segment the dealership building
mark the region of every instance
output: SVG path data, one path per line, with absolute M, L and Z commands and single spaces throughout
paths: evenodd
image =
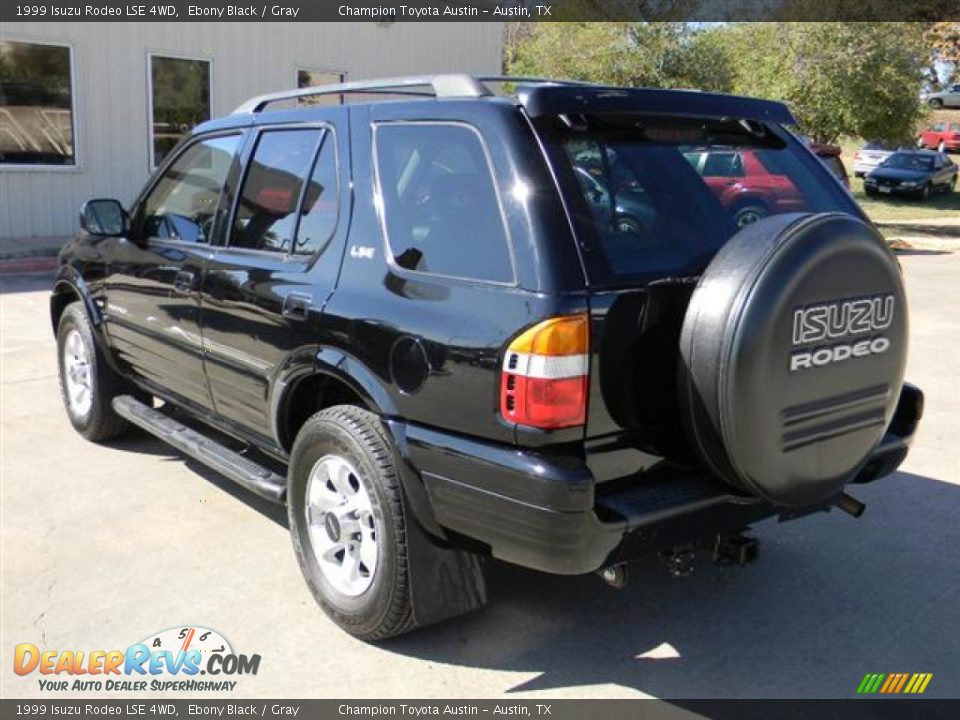
M 129 205 L 154 167 L 190 127 L 209 118 L 227 114 L 251 96 L 278 90 L 377 77 L 452 72 L 495 74 L 501 70 L 502 23 L 381 22 L 293 23 L 13 23 L 0 26 L 0 241 L 27 245 L 75 233 L 78 207 L 90 197 L 114 197 Z

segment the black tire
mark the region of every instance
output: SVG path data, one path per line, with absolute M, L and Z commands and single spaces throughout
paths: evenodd
M 99 442 L 116 438 L 129 429 L 129 423 L 114 412 L 111 402 L 114 397 L 129 390 L 121 377 L 109 366 L 94 337 L 93 331 L 82 302 L 76 300 L 65 308 L 59 322 L 57 332 L 58 372 L 61 395 L 68 418 L 76 431 L 90 441 Z M 71 403 L 66 380 L 65 353 L 67 340 L 75 330 L 78 334 L 87 358 L 90 400 L 89 409 L 82 412 Z
M 735 206 L 733 210 L 734 221 L 738 228 L 742 228 L 753 223 L 765 218 L 769 215 L 769 209 L 762 203 L 757 201 L 750 200 L 739 203 Z
M 918 196 L 920 200 L 924 201 L 928 200 L 931 194 L 931 184 L 927 182 L 919 192 Z
M 391 443 L 378 416 L 359 407 L 342 405 L 329 408 L 314 414 L 303 425 L 294 443 L 289 466 L 287 501 L 289 525 L 295 553 L 305 579 L 318 604 L 337 625 L 350 634 L 367 641 L 381 640 L 404 633 L 415 626 L 411 602 L 406 530 L 402 492 Z M 378 558 L 371 584 L 361 594 L 353 596 L 342 593 L 329 581 L 320 566 L 311 543 L 307 515 L 307 482 L 312 469 L 319 459 L 332 454 L 344 458 L 355 468 L 370 501 L 374 517 Z
M 878 195 L 878 193 L 875 189 L 864 188 L 865 195 L 870 197 L 874 197 Z
M 929 101 L 929 105 L 933 108 L 938 109 L 943 107 L 943 101 L 938 98 L 934 98 Z

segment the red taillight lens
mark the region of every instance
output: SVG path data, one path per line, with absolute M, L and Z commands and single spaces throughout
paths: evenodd
M 577 315 L 549 319 L 527 330 L 510 343 L 506 352 L 501 376 L 500 395 L 500 411 L 505 420 L 519 424 L 545 429 L 554 429 L 584 424 L 586 411 L 589 339 L 589 326 L 587 315 Z

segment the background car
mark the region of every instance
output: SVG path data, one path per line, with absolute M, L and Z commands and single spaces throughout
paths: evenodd
M 932 149 L 942 153 L 952 150 L 960 150 L 960 122 L 938 122 L 922 132 L 918 142 L 918 147 Z
M 872 196 L 880 194 L 904 194 L 926 199 L 933 193 L 938 191 L 953 192 L 957 183 L 958 168 L 945 154 L 926 151 L 898 151 L 885 160 L 880 166 L 868 173 L 864 181 L 865 194 Z
M 960 107 L 960 84 L 955 84 L 950 87 L 939 92 L 933 93 L 928 96 L 927 101 L 933 108 L 954 107 Z
M 853 168 L 855 177 L 862 178 L 869 172 L 878 166 L 898 149 L 894 146 L 876 142 L 868 142 L 854 154 L 853 161 Z
M 839 146 L 821 143 L 811 142 L 809 146 L 812 152 L 818 156 L 821 160 L 840 180 L 844 186 L 849 189 L 850 185 L 847 171 L 842 159 L 842 151 Z
M 771 154 L 759 149 L 745 149 L 733 151 L 688 151 L 683 154 L 702 177 L 705 183 L 727 209 L 731 211 L 737 226 L 742 227 L 772 214 L 805 211 L 804 199 L 789 177 L 781 172 Z

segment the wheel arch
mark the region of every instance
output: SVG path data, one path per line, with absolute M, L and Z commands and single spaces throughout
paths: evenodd
M 342 351 L 331 348 L 325 348 L 317 353 L 312 367 L 290 375 L 278 400 L 274 420 L 276 437 L 281 446 L 289 453 L 297 434 L 305 421 L 314 413 L 331 406 L 341 404 L 357 405 L 380 416 L 396 450 L 398 471 L 407 501 L 413 514 L 423 529 L 436 538 L 445 539 L 445 534 L 436 521 L 422 478 L 410 462 L 404 422 L 397 420 L 398 413 L 394 403 L 373 372 L 357 359 Z
M 79 301 L 83 302 L 90 323 L 97 331 L 96 335 L 99 336 L 103 318 L 101 312 L 92 298 L 91 291 L 81 275 L 71 268 L 67 267 L 59 273 L 55 280 L 49 301 L 52 330 L 56 334 L 62 314 L 67 306 L 72 302 Z

